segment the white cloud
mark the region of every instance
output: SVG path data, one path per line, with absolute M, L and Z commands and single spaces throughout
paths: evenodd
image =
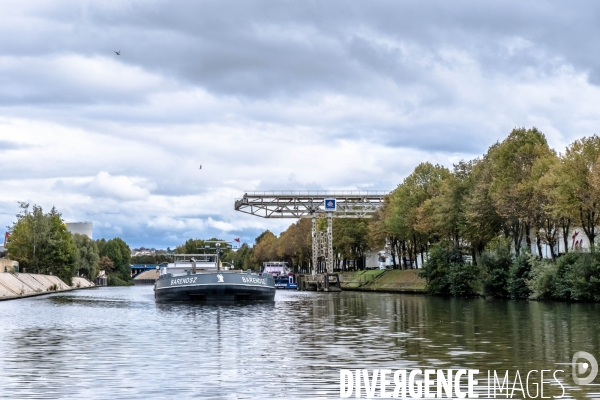
M 125 176 L 112 176 L 104 171 L 100 171 L 91 183 L 87 187 L 88 193 L 93 197 L 106 197 L 118 200 L 146 200 L 150 197 L 150 192 L 149 188 L 155 187 L 155 184 L 146 182 L 143 180 L 138 180 Z
M 208 225 L 223 232 L 228 232 L 236 230 L 236 227 L 231 223 L 226 222 L 217 220 L 215 220 L 211 217 L 209 217 L 208 220 Z

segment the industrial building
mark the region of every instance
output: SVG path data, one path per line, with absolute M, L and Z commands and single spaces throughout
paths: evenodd
M 66 222 L 67 228 L 67 230 L 73 234 L 77 234 L 76 233 L 88 236 L 91 239 L 93 239 L 92 233 L 93 231 L 92 222 L 68 222 L 67 224 Z

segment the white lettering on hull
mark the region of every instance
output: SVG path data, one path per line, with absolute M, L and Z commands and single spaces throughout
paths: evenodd
M 190 284 L 196 283 L 197 277 L 191 277 L 189 278 L 181 278 L 171 279 L 170 284 L 171 285 Z
M 242 277 L 243 282 L 246 283 L 254 283 L 259 284 L 266 285 L 266 281 L 267 280 L 253 277 Z

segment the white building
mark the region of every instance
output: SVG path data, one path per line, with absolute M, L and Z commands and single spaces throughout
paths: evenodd
M 92 222 L 70 222 L 66 223 L 67 227 L 67 230 L 73 234 L 77 234 L 76 233 L 88 236 L 91 239 L 93 239 L 92 234 L 93 229 L 92 224 Z

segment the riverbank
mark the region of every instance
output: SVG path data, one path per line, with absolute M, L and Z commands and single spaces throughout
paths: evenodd
M 69 286 L 56 276 L 36 274 L 20 273 L 0 273 L 0 301 L 42 295 L 51 293 L 68 291 L 85 288 L 96 287 L 93 283 L 82 277 L 72 277 L 73 286 Z
M 339 273 L 341 287 L 343 290 L 360 291 L 417 293 L 425 293 L 426 287 L 426 281 L 418 276 L 419 270 L 414 269 L 410 270 L 374 270 Z

